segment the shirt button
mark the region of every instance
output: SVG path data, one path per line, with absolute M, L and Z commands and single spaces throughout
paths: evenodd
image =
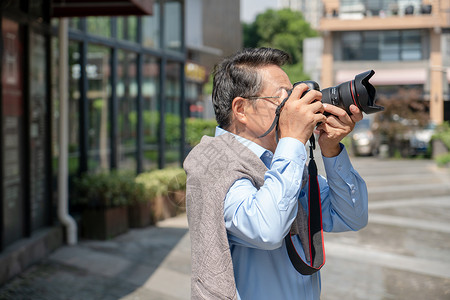
M 300 183 L 297 179 L 295 182 L 296 185 L 300 185 Z

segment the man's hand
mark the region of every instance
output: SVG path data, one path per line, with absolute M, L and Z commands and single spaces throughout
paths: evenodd
M 358 106 L 352 105 L 349 107 L 352 114 L 351 116 L 347 114 L 345 110 L 336 106 L 328 104 L 324 104 L 324 111 L 332 114 L 326 118 L 326 121 L 321 124 L 316 128 L 319 133 L 319 137 L 318 142 L 320 146 L 323 156 L 328 157 L 333 157 L 338 155 L 341 151 L 339 143 L 346 136 L 354 129 L 356 123 L 364 118 Z
M 307 142 L 312 134 L 317 123 L 322 122 L 326 122 L 326 118 L 323 114 L 324 110 L 323 104 L 320 102 L 322 95 L 319 91 L 311 90 L 306 93 L 302 98 L 301 95 L 309 89 L 306 84 L 300 84 L 294 88 L 289 98 L 286 102 L 282 110 L 279 121 L 280 137 L 292 137 L 298 139 L 304 144 Z

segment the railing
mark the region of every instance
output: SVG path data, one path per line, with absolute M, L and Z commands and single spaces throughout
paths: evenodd
M 385 17 L 400 16 L 400 17 L 412 15 L 425 15 L 436 14 L 439 12 L 440 4 L 440 0 L 429 1 L 415 0 L 340 0 L 339 10 L 333 10 L 330 14 L 329 11 L 326 17 L 333 17 L 341 19 L 360 19 L 370 17 Z

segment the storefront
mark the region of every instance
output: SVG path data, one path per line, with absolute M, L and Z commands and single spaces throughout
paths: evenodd
M 184 17 L 184 0 L 163 0 L 83 1 L 32 0 L 2 1 L 1 40 L 1 64 L 2 82 L 0 88 L 1 101 L 0 126 L 2 133 L 0 140 L 1 176 L 0 197 L 0 261 L 13 250 L 16 244 L 30 239 L 58 223 L 55 215 L 58 160 L 59 100 L 58 82 L 59 78 L 59 48 L 58 29 L 61 17 L 69 17 L 68 72 L 68 168 L 69 180 L 85 172 L 99 172 L 117 169 L 138 172 L 174 165 L 180 166 L 184 156 L 184 120 L 186 112 L 185 95 L 185 52 L 183 27 Z M 12 273 L 17 271 L 5 270 L 0 276 L 0 283 Z M 61 233 L 57 233 L 55 239 L 62 243 Z M 93 7 L 95 3 L 104 7 Z

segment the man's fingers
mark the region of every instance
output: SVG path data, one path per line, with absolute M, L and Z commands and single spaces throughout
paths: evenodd
M 352 104 L 349 108 L 352 113 L 351 118 L 355 123 L 361 121 L 363 119 L 363 115 L 361 111 L 357 106 Z
M 308 90 L 308 86 L 306 84 L 302 83 L 303 84 L 299 84 L 294 87 L 288 101 L 294 101 L 300 99 L 304 92 L 305 92 Z

